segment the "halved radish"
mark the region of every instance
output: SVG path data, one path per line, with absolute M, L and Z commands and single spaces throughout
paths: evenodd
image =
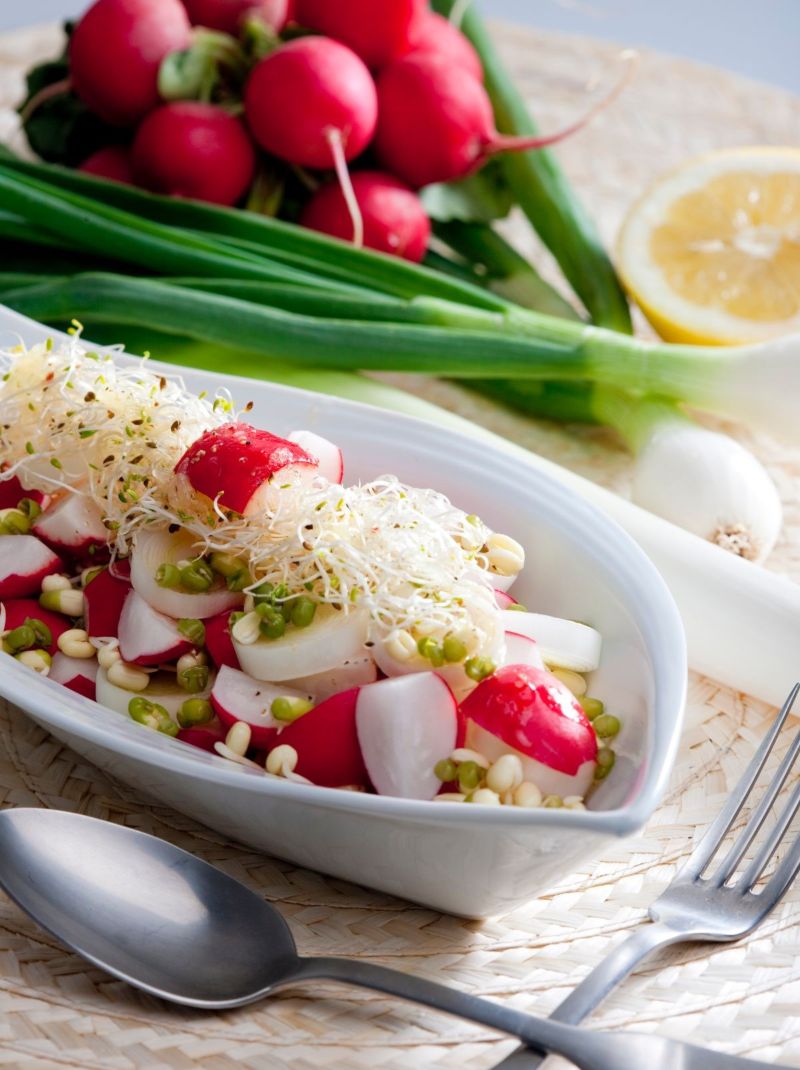
M 32 532 L 56 552 L 69 557 L 75 557 L 84 560 L 94 557 L 99 550 L 107 548 L 108 532 L 104 525 L 99 507 L 85 495 L 69 493 L 47 508 L 35 521 L 32 528 Z
M 440 783 L 433 769 L 439 760 L 449 755 L 456 745 L 458 734 L 458 713 L 456 701 L 449 687 L 437 674 L 428 671 L 380 681 L 360 689 L 356 702 L 356 724 L 359 743 L 370 781 L 379 794 L 426 800 L 432 799 L 439 791 Z
M 210 696 L 211 702 L 222 724 L 228 728 L 240 720 L 251 726 L 251 745 L 260 748 L 269 748 L 275 744 L 281 723 L 273 718 L 270 707 L 276 698 L 284 697 L 310 699 L 309 693 L 282 685 L 271 684 L 254 679 L 243 672 L 225 666 L 220 669 Z
M 505 632 L 505 642 L 506 652 L 503 664 L 508 665 L 520 664 L 527 665 L 540 669 L 545 669 L 545 664 L 536 641 L 527 636 L 509 631 Z
M 377 665 L 370 655 L 364 654 L 347 659 L 343 664 L 327 671 L 287 681 L 288 685 L 309 691 L 316 702 L 320 703 L 341 692 L 376 682 L 378 674 Z
M 505 591 L 495 588 L 494 592 L 497 605 L 501 610 L 508 610 L 511 606 L 519 604 L 516 599 Z
M 175 619 L 187 618 L 205 619 L 227 610 L 231 610 L 243 604 L 244 596 L 240 593 L 229 591 L 220 577 L 207 592 L 195 592 L 159 586 L 156 580 L 156 575 L 160 566 L 166 564 L 177 565 L 179 561 L 195 559 L 198 555 L 195 537 L 183 530 L 172 534 L 166 530 L 140 530 L 136 535 L 131 556 L 131 580 L 134 588 L 153 608 Z
M 202 750 L 216 754 L 215 743 L 224 743 L 227 732 L 217 719 L 207 724 L 179 730 L 177 738 L 181 741 Z
M 369 619 L 366 610 L 357 610 L 346 613 L 324 605 L 319 605 L 312 624 L 305 628 L 289 628 L 281 639 L 260 639 L 252 644 L 244 644 L 233 638 L 233 644 L 242 669 L 257 680 L 270 681 L 290 681 L 333 670 L 348 660 L 364 654 L 364 644 L 367 638 Z
M 354 687 L 329 697 L 310 711 L 281 730 L 276 743 L 291 745 L 298 753 L 298 762 L 294 771 L 318 785 L 333 787 L 356 786 L 365 788 L 369 786 L 369 779 L 359 743 L 356 727 L 356 703 L 360 688 Z
M 599 665 L 602 642 L 602 637 L 595 629 L 575 621 L 526 612 L 514 611 L 503 611 L 503 627 L 518 634 L 526 636 L 537 641 L 541 656 L 546 665 L 584 673 L 596 669 Z
M 22 499 L 28 498 L 36 502 L 42 509 L 46 508 L 50 498 L 41 491 L 25 489 L 17 476 L 4 477 L 0 473 L 0 509 L 16 508 Z
M 124 603 L 131 588 L 128 561 L 118 561 L 99 572 L 93 577 L 84 589 L 85 627 L 91 639 L 118 638 L 119 622 Z
M 96 681 L 96 702 L 128 717 L 130 700 L 139 696 L 149 701 L 163 706 L 176 724 L 179 711 L 186 699 L 209 698 L 214 681 L 212 673 L 208 688 L 198 693 L 189 693 L 179 686 L 175 673 L 160 671 L 152 674 L 147 687 L 144 691 L 136 693 L 120 688 L 109 681 L 105 670 L 99 666 Z
M 83 696 L 92 700 L 96 699 L 96 679 L 98 671 L 98 664 L 96 659 L 74 658 L 59 652 L 54 655 L 49 673 L 48 678 Z
M 230 634 L 230 611 L 225 611 L 205 621 L 205 646 L 210 658 L 217 667 L 227 666 L 238 669 L 239 663 Z
M 372 650 L 373 657 L 380 671 L 389 677 L 396 677 L 419 673 L 431 672 L 431 661 L 415 652 L 410 658 L 402 660 L 392 655 L 387 648 L 388 637 L 382 640 L 377 640 Z M 447 683 L 459 703 L 476 687 L 476 681 L 466 674 L 464 662 L 444 664 L 432 670 Z M 485 656 L 497 665 L 506 663 L 505 648 L 504 642 L 498 642 Z
M 165 664 L 178 658 L 193 649 L 193 644 L 179 632 L 175 621 L 154 609 L 132 588 L 125 599 L 120 617 L 118 633 L 120 654 L 125 661 L 144 666 Z
M 208 431 L 192 444 L 175 466 L 175 472 L 186 477 L 195 490 L 218 502 L 221 507 L 247 516 L 259 514 L 274 506 L 277 494 L 281 489 L 309 483 L 317 473 L 317 462 L 300 445 L 242 423 L 234 423 Z
M 298 445 L 311 457 L 317 461 L 319 474 L 332 483 L 341 484 L 344 476 L 344 464 L 342 451 L 335 444 L 311 431 L 303 430 L 293 431 L 288 437 L 288 440 Z
M 35 599 L 8 599 L 1 602 L 6 614 L 2 630 L 9 631 L 24 624 L 27 618 L 40 620 L 50 631 L 52 638 L 52 643 L 46 648 L 52 656 L 57 652 L 57 638 L 73 626 L 65 616 L 43 609 Z
M 0 598 L 16 598 L 39 593 L 43 579 L 48 575 L 62 571 L 63 561 L 50 548 L 33 535 L 0 535 Z
M 591 786 L 598 748 L 596 735 L 582 708 L 569 690 L 548 671 L 525 665 L 509 665 L 501 668 L 480 683 L 461 705 L 461 713 L 467 720 L 467 744 L 493 761 L 505 753 L 516 753 L 522 761 L 525 778 L 536 784 L 544 794 L 568 795 L 584 795 Z

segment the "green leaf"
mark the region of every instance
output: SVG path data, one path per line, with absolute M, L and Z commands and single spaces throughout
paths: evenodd
M 424 188 L 420 194 L 426 211 L 435 221 L 444 222 L 456 220 L 464 222 L 488 222 L 505 217 L 513 207 L 514 197 L 504 178 L 501 168 L 495 162 L 490 162 L 477 173 L 456 182 L 434 184 Z

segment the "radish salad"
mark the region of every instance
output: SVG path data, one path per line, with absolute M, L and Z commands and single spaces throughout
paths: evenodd
M 443 802 L 581 808 L 594 782 L 609 775 L 621 722 L 587 691 L 586 675 L 600 664 L 601 636 L 586 624 L 529 612 L 509 591 L 525 564 L 522 545 L 459 509 L 436 490 L 408 486 L 391 474 L 347 485 L 342 451 L 332 442 L 302 428 L 283 437 L 252 426 L 224 390 L 213 398 L 188 392 L 180 379 L 87 348 L 77 335 L 69 341 L 0 353 L 0 629 L 4 654 L 149 729 L 268 775 L 329 787 Z

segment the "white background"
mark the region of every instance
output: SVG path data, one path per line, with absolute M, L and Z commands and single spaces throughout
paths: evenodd
M 643 45 L 735 70 L 740 73 L 774 83 L 800 93 L 800 0 L 621 0 L 477 0 L 487 14 L 564 32 L 600 37 L 628 45 Z M 77 15 L 88 5 L 89 0 L 0 0 L 0 30 Z

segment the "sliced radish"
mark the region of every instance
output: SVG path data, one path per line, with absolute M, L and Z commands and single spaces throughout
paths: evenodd
M 217 667 L 228 666 L 236 669 L 240 668 L 230 633 L 230 611 L 225 611 L 205 621 L 205 645 L 210 658 Z
M 200 698 L 209 698 L 214 681 L 213 673 L 206 689 L 198 693 L 189 693 L 179 686 L 175 673 L 164 671 L 157 672 L 151 675 L 147 688 L 143 691 L 135 693 L 119 687 L 110 682 L 104 669 L 99 666 L 96 681 L 96 702 L 128 717 L 130 699 L 140 696 L 152 702 L 163 706 L 176 723 L 179 710 L 187 699 Z
M 57 652 L 57 638 L 73 625 L 62 615 L 43 609 L 35 599 L 8 599 L 1 602 L 5 612 L 3 630 L 9 631 L 24 624 L 27 618 L 40 620 L 51 631 L 52 641 L 50 646 L 46 648 L 52 656 Z
M 107 638 L 117 638 L 120 618 L 125 601 L 131 589 L 128 562 L 118 561 L 96 574 L 84 589 L 85 625 L 90 638 L 96 639 Z
M 211 753 L 216 753 L 215 746 L 217 742 L 224 743 L 227 733 L 218 720 L 212 721 L 207 724 L 179 730 L 177 738 L 183 742 L 195 747 Z
M 22 597 L 40 592 L 43 579 L 48 575 L 62 571 L 63 561 L 50 548 L 33 535 L 1 535 L 0 540 L 0 599 Z
M 503 611 L 503 624 L 506 629 L 533 639 L 538 643 L 542 658 L 547 665 L 583 673 L 595 670 L 599 666 L 602 641 L 602 637 L 595 629 L 575 621 L 538 614 L 515 611 Z
M 288 440 L 298 445 L 311 457 L 317 461 L 319 474 L 332 483 L 341 484 L 344 476 L 344 463 L 341 449 L 328 440 L 310 431 L 301 430 L 293 432 L 288 436 Z
M 520 664 L 527 665 L 540 669 L 545 669 L 545 664 L 536 641 L 525 635 L 507 631 L 505 635 L 505 642 L 506 652 L 503 664 L 508 665 Z
M 398 677 L 418 673 L 426 673 L 431 671 L 431 661 L 416 653 L 409 659 L 397 659 L 387 649 L 387 639 L 376 641 L 372 653 L 378 667 L 387 677 Z M 460 703 L 475 687 L 477 682 L 467 675 L 463 663 L 451 663 L 437 667 L 433 671 L 443 679 Z M 504 643 L 499 643 L 486 655 L 497 665 L 506 663 Z
M 161 587 L 156 580 L 156 573 L 162 564 L 177 564 L 181 561 L 195 559 L 197 555 L 196 538 L 186 531 L 170 533 L 166 530 L 142 530 L 137 533 L 131 557 L 131 579 L 134 589 L 155 609 L 174 619 L 188 618 L 205 619 L 227 610 L 231 610 L 243 604 L 244 595 L 229 591 L 220 577 L 209 591 L 196 593 L 178 589 Z
M 348 660 L 363 655 L 369 621 L 366 611 L 360 610 L 345 613 L 321 604 L 311 625 L 303 629 L 291 628 L 278 640 L 260 639 L 255 644 L 243 644 L 233 638 L 233 645 L 243 670 L 256 679 L 266 681 L 284 681 L 295 680 L 333 670 Z
M 179 632 L 176 622 L 153 608 L 132 588 L 126 597 L 119 621 L 118 633 L 120 654 L 125 661 L 144 666 L 165 664 L 178 658 L 193 649 L 193 644 Z
M 356 726 L 356 703 L 360 688 L 354 687 L 332 696 L 280 731 L 277 743 L 291 745 L 298 753 L 298 762 L 294 771 L 318 785 L 333 787 L 357 786 L 365 788 L 369 786 L 369 779 L 360 748 Z
M 192 444 L 176 465 L 175 472 L 186 477 L 195 490 L 218 502 L 220 506 L 247 516 L 259 514 L 274 506 L 280 489 L 309 483 L 317 473 L 317 462 L 298 444 L 242 423 L 235 423 L 208 431 Z
M 18 507 L 20 501 L 26 497 L 38 503 L 42 509 L 46 508 L 50 498 L 41 491 L 33 490 L 26 490 L 17 476 L 5 477 L 0 474 L 0 509 L 13 508 Z
M 584 795 L 591 785 L 597 753 L 597 739 L 593 728 L 579 703 L 561 681 L 545 670 L 526 665 L 509 665 L 501 668 L 481 682 L 461 705 L 461 713 L 467 720 L 467 744 L 493 761 L 505 753 L 517 753 L 522 760 L 525 778 L 536 784 L 545 794 Z
M 380 681 L 360 689 L 356 703 L 356 722 L 359 744 L 370 780 L 378 794 L 425 800 L 431 800 L 439 791 L 440 783 L 434 772 L 434 765 L 454 749 L 458 735 L 458 714 L 456 700 L 446 683 L 434 672 L 407 675 Z
M 107 549 L 108 532 L 103 523 L 101 511 L 93 501 L 84 495 L 70 493 L 61 498 L 39 515 L 32 527 L 33 533 L 56 552 L 69 557 L 76 557 L 84 560 L 94 557 L 100 549 Z
M 501 610 L 508 610 L 511 606 L 519 604 L 516 599 L 515 599 L 505 591 L 495 588 L 494 592 L 497 605 Z
M 273 718 L 271 711 L 272 702 L 277 698 L 284 697 L 310 699 L 309 693 L 282 685 L 275 685 L 254 679 L 243 672 L 225 666 L 220 669 L 210 696 L 213 707 L 223 725 L 229 727 L 240 720 L 251 726 L 253 747 L 268 748 L 274 745 L 281 723 Z
M 491 574 L 491 581 L 495 591 L 505 594 L 513 584 L 518 577 L 518 574 L 507 575 L 503 575 L 493 572 Z
M 54 655 L 49 673 L 48 678 L 89 699 L 96 700 L 96 681 L 98 670 L 98 664 L 96 659 L 74 658 L 59 652 Z
M 286 682 L 291 686 L 310 692 L 316 702 L 320 703 L 341 692 L 373 683 L 377 680 L 378 670 L 375 662 L 370 655 L 360 655 L 347 660 L 341 665 L 330 670 Z

